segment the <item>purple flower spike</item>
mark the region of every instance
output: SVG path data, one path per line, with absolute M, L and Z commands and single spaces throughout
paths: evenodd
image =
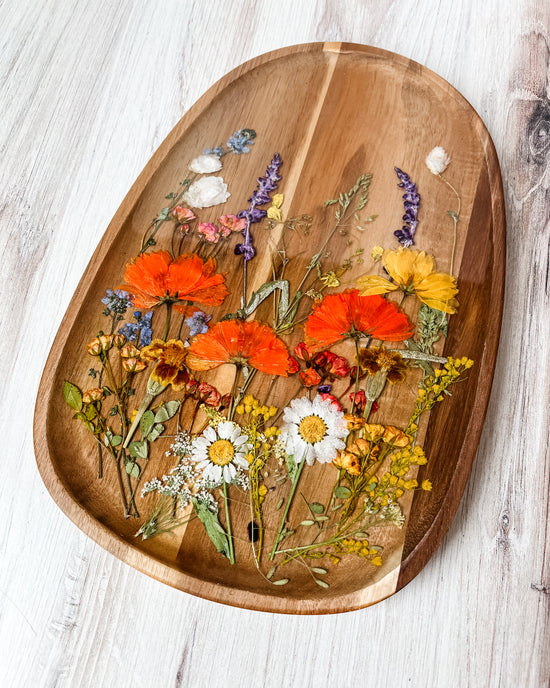
M 404 247 L 408 247 L 414 244 L 413 238 L 418 224 L 418 212 L 420 201 L 420 195 L 418 194 L 416 184 L 412 182 L 409 176 L 399 168 L 395 167 L 395 171 L 400 181 L 398 186 L 404 189 L 405 193 L 402 197 L 404 201 L 405 214 L 402 218 L 405 224 L 401 229 L 394 232 L 400 244 Z
M 264 177 L 258 178 L 258 186 L 248 201 L 250 205 L 248 209 L 238 212 L 237 217 L 247 219 L 246 227 L 242 232 L 245 238 L 244 244 L 238 244 L 235 248 L 235 255 L 243 255 L 245 261 L 251 260 L 255 255 L 255 250 L 253 246 L 253 238 L 250 232 L 250 225 L 258 222 L 267 216 L 267 211 L 257 207 L 272 201 L 269 194 L 277 189 L 277 185 L 281 178 L 279 172 L 282 162 L 280 155 L 276 153 L 266 171 Z

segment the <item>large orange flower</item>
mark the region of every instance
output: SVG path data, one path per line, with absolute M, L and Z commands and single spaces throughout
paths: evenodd
M 214 306 L 221 305 L 228 293 L 223 273 L 216 273 L 216 262 L 213 258 L 205 261 L 195 254 L 184 254 L 174 260 L 169 252 L 161 250 L 155 252 L 141 254 L 126 265 L 124 276 L 125 283 L 123 287 L 134 295 L 134 305 L 141 308 L 152 308 L 162 303 L 173 304 L 175 310 L 186 313 L 190 302 Z
M 403 341 L 412 336 L 413 328 L 406 315 L 393 303 L 380 296 L 361 296 L 357 290 L 348 290 L 344 292 L 326 296 L 320 304 L 315 306 L 305 325 L 305 342 L 311 350 L 318 351 L 346 338 L 373 337 L 380 340 L 391 341 Z
M 268 325 L 262 324 L 255 321 L 226 320 L 217 323 L 207 333 L 198 335 L 187 350 L 187 366 L 193 370 L 202 371 L 214 368 L 226 363 L 250 366 L 264 373 L 283 376 L 287 376 L 291 368 L 291 358 L 285 345 Z

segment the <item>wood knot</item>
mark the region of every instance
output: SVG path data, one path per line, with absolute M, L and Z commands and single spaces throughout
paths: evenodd
M 545 163 L 550 152 L 550 100 L 545 98 L 537 103 L 532 113 L 527 126 L 529 149 L 529 161 L 540 165 Z

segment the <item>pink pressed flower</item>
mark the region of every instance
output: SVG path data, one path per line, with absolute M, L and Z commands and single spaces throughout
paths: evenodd
M 235 215 L 223 215 L 218 218 L 218 221 L 222 227 L 226 228 L 232 232 L 243 231 L 246 227 L 246 219 L 242 218 L 240 219 Z
M 190 209 L 180 206 L 176 206 L 172 211 L 172 216 L 181 224 L 188 222 L 196 218 L 194 214 Z
M 199 223 L 197 228 L 199 233 L 203 234 L 206 240 L 212 243 L 216 243 L 219 241 L 220 235 L 217 228 L 214 224 L 210 223 Z

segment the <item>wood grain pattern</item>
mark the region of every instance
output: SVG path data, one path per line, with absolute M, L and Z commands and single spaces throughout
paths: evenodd
M 115 216 L 82 279 L 52 349 L 39 392 L 35 426 L 35 442 L 40 470 L 54 499 L 85 532 L 123 560 L 179 588 L 210 599 L 262 610 L 307 613 L 347 611 L 387 598 L 420 571 L 444 535 L 457 508 L 477 449 L 495 364 L 503 298 L 504 224 L 502 187 L 495 151 L 485 128 L 465 100 L 445 82 L 416 63 L 376 49 L 346 44 L 308 44 L 270 53 L 234 70 L 201 98 L 174 129 L 146 167 Z M 368 255 L 372 245 L 393 245 L 387 228 L 399 224 L 401 201 L 392 166 L 396 164 L 411 171 L 423 194 L 421 231 L 416 236 L 417 247 L 437 256 L 439 269 L 448 270 L 452 249 L 452 226 L 435 230 L 454 200 L 452 192 L 426 169 L 422 160 L 436 142 L 443 142 L 453 159 L 451 182 L 461 190 L 462 206 L 455 260 L 462 305 L 452 320 L 445 351 L 461 357 L 465 352 L 477 362 L 467 379 L 430 421 L 426 446 L 430 462 L 427 473 L 436 487 L 428 498 L 416 494 L 408 528 L 381 533 L 385 563 L 381 568 L 367 567 L 359 560 L 340 564 L 328 590 L 321 590 L 301 566 L 288 567 L 291 583 L 282 590 L 258 576 L 245 538 L 235 540 L 238 566 L 233 567 L 215 552 L 198 522 L 147 542 L 135 539 L 136 521 L 122 518 L 113 469 L 100 483 L 95 478 L 96 448 L 83 431 L 76 428 L 60 394 L 64 380 L 72 380 L 85 390 L 88 366 L 87 341 L 104 326 L 97 306 L 107 286 L 120 284 L 124 264 L 135 255 L 146 225 L 144 218 L 155 217 L 167 191 L 181 178 L 182 166 L 210 141 L 225 140 L 237 127 L 252 124 L 259 134 L 252 153 L 226 161 L 223 171 L 234 199 L 246 199 L 255 177 L 277 150 L 284 159 L 281 185 L 288 217 L 315 211 L 314 227 L 306 238 L 295 232 L 282 239 L 281 227 L 266 235 L 257 229 L 258 257 L 249 264 L 249 294 L 271 279 L 273 253 L 283 248 L 293 258 L 284 275 L 296 286 L 312 256 L 322 250 L 333 209 L 318 210 L 326 199 L 350 187 L 362 172 L 374 172 L 369 205 L 379 217 L 355 245 L 351 235 L 337 236 L 326 248 L 337 265 L 359 245 Z M 239 308 L 242 279 L 230 246 L 217 256 L 232 291 L 222 306 L 214 310 L 214 320 Z M 305 497 L 325 502 L 331 497 L 324 467 L 309 468 Z M 276 379 L 269 402 L 281 407 L 301 392 L 297 380 Z M 281 495 L 277 492 L 266 499 L 268 550 L 280 516 L 273 506 Z M 383 404 L 393 410 L 376 421 L 405 425 L 410 411 L 396 416 L 396 394 Z M 224 394 L 231 390 L 232 374 L 223 368 L 207 379 Z M 249 507 L 234 500 L 234 522 L 242 526 L 249 521 Z M 166 470 L 161 460 L 147 464 L 147 479 Z M 291 100 L 283 112 L 264 105 L 280 101 L 286 96 Z M 202 221 L 215 221 L 216 208 L 200 215 Z M 293 347 L 303 336 L 300 329 L 287 342 Z M 356 268 L 346 279 L 349 283 L 365 268 Z M 260 382 L 249 389 L 263 398 Z M 401 551 L 409 559 L 400 573 Z M 170 336 L 176 337 L 179 324 L 173 321 Z M 488 328 L 482 313 L 494 314 Z M 140 511 L 152 507 L 140 501 Z M 190 421 L 191 408 L 181 420 Z M 137 396 L 144 395 L 143 380 Z
M 140 3 L 71 0 L 39 2 L 5 0 L 1 5 L 0 109 L 2 276 L 0 366 L 3 394 L 0 398 L 3 447 L 0 476 L 0 683 L 8 687 L 164 686 L 207 687 L 326 685 L 413 687 L 468 686 L 545 688 L 549 683 L 549 552 L 548 363 L 550 348 L 546 283 L 549 244 L 547 156 L 540 148 L 536 161 L 517 153 L 529 149 L 531 111 L 547 98 L 550 10 L 541 0 L 466 2 L 367 0 L 293 2 L 264 0 L 205 3 L 193 0 Z M 382 604 L 349 614 L 318 617 L 299 617 L 249 612 L 201 600 L 161 584 L 127 566 L 80 533 L 48 496 L 35 466 L 31 429 L 34 399 L 47 354 L 62 317 L 97 243 L 131 184 L 182 114 L 219 78 L 245 60 L 284 45 L 323 40 L 364 43 L 395 51 L 432 68 L 465 95 L 487 124 L 501 162 L 508 218 L 506 289 L 502 335 L 493 390 L 478 455 L 459 510 L 441 546 L 412 583 Z

